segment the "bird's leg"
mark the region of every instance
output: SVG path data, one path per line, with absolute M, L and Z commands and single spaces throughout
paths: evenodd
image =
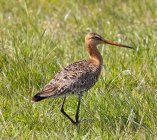
M 76 112 L 75 116 L 75 120 L 76 120 L 75 124 L 78 125 L 79 121 L 79 113 L 80 105 L 82 97 L 83 96 L 78 96 L 78 103 Z
M 82 96 L 79 96 L 78 99 L 78 103 L 76 112 L 75 117 L 75 122 L 64 110 L 64 104 L 66 99 L 66 95 L 63 100 L 62 106 L 61 107 L 61 111 L 71 122 L 77 126 L 79 122 L 79 112 L 81 100 Z
M 76 123 L 64 110 L 64 105 L 66 98 L 66 96 L 65 96 L 61 107 L 61 111 L 73 124 L 77 124 Z

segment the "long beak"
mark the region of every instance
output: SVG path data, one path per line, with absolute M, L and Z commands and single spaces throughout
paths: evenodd
M 132 47 L 118 43 L 107 40 L 105 40 L 104 38 L 103 43 L 112 45 L 122 47 L 133 49 Z

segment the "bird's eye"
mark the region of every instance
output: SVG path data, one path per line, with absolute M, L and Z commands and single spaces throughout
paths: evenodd
M 98 40 L 102 40 L 100 36 L 96 35 L 93 37 Z
M 89 39 L 102 40 L 102 37 L 98 35 L 95 35 L 89 38 Z

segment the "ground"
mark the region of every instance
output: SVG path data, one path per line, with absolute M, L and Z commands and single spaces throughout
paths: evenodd
M 100 140 L 107 139 L 157 139 L 157 44 L 157 0 L 130 0 L 126 1 L 122 0 L 86 0 L 57 1 L 55 0 L 39 0 L 35 1 L 27 0 L 0 0 L 0 139 L 68 139 L 96 139 Z M 62 68 L 75 61 L 83 59 L 88 59 L 88 55 L 84 47 L 84 37 L 90 31 L 95 32 L 101 35 L 106 39 L 108 39 L 132 46 L 134 50 L 116 47 L 108 45 L 99 45 L 99 49 L 104 59 L 103 69 L 99 80 L 93 88 L 85 94 L 82 101 L 80 114 L 81 122 L 78 128 L 72 125 L 71 122 L 60 113 L 60 109 L 63 98 L 45 100 L 38 103 L 32 103 L 31 98 Z M 66 100 L 65 109 L 73 118 L 76 110 L 77 97 L 71 96 Z

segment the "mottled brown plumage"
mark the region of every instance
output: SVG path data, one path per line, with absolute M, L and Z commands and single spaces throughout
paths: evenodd
M 64 100 L 61 108 L 61 112 L 74 124 L 78 125 L 78 116 L 81 98 L 83 94 L 84 93 L 92 87 L 96 82 L 97 81 L 100 74 L 103 62 L 103 60 L 101 55 L 96 46 L 99 44 L 104 43 L 118 46 L 122 47 L 131 48 L 131 47 L 124 45 L 105 40 L 99 35 L 95 33 L 89 33 L 85 38 L 85 47 L 90 55 L 90 59 L 88 60 L 84 60 L 76 62 L 68 66 L 63 69 L 58 73 L 56 75 L 41 91 L 34 96 L 32 100 L 35 102 L 45 99 L 45 98 L 54 97 L 64 96 Z M 79 99 L 77 110 L 75 117 L 75 122 L 69 115 L 65 113 L 63 107 L 64 107 L 64 103 L 67 95 L 73 95 L 71 94 L 78 95 Z
M 74 63 L 66 67 L 61 71 L 39 92 L 38 95 L 40 95 L 40 97 L 56 97 L 64 95 L 73 94 L 77 94 L 85 92 L 93 86 L 97 80 L 101 70 L 101 67 L 96 66 L 92 63 L 91 62 L 86 60 L 82 60 Z

